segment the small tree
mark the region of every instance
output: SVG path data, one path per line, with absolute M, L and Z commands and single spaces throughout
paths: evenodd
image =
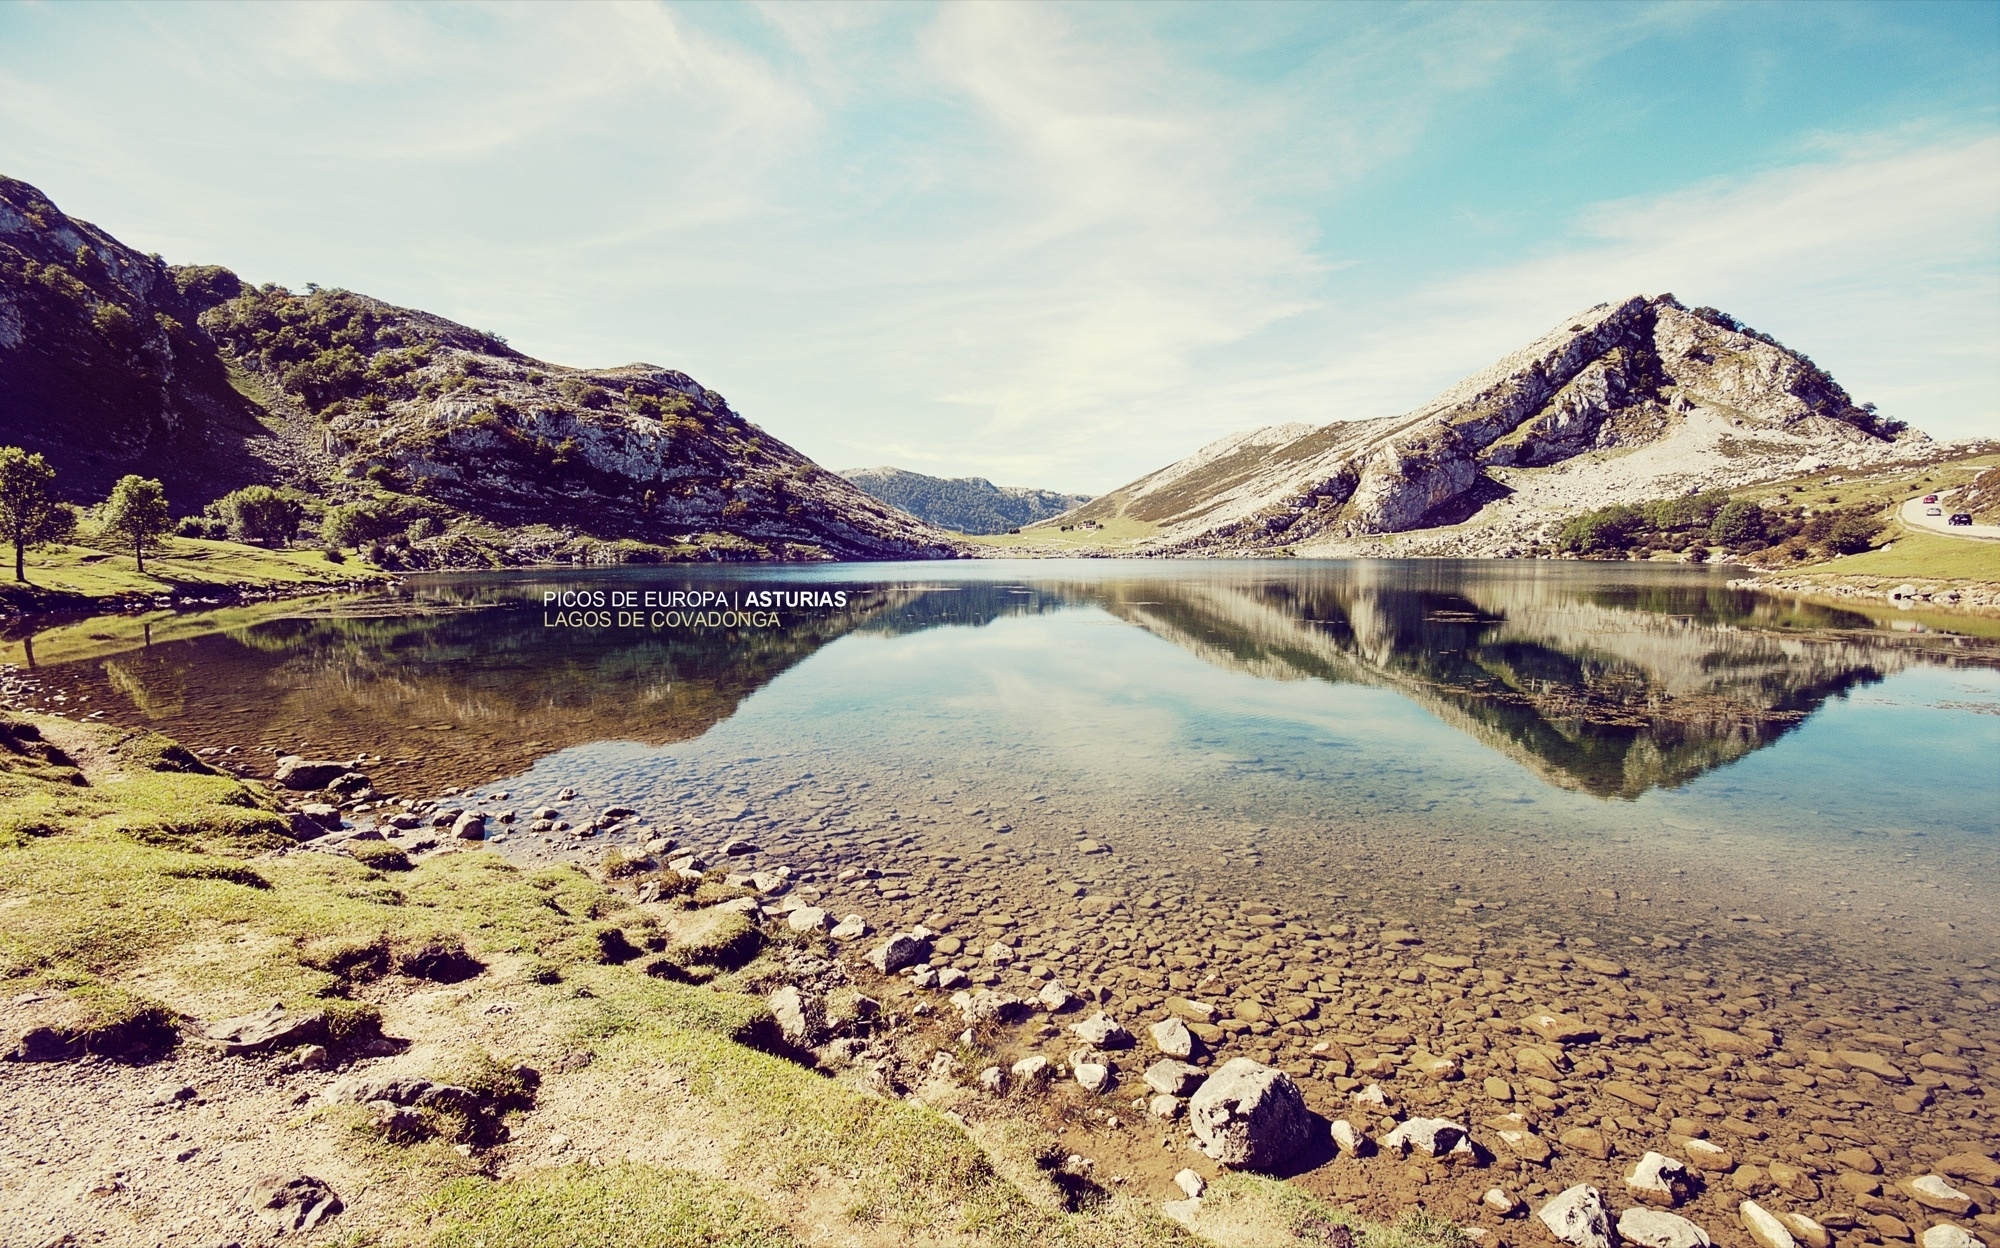
M 1746 550 L 1761 544 L 1766 539 L 1766 518 L 1762 507 L 1750 500 L 1739 500 L 1730 503 L 1719 511 L 1711 525 L 1708 536 L 1712 543 L 1734 550 Z
M 75 529 L 76 512 L 56 498 L 53 488 L 55 472 L 40 453 L 30 454 L 20 447 L 0 447 L 0 535 L 13 544 L 16 581 L 25 582 L 25 553 L 30 548 L 65 541 Z
M 147 543 L 162 537 L 171 530 L 172 523 L 162 483 L 129 473 L 115 484 L 107 502 L 102 522 L 104 531 L 124 538 L 132 544 L 139 573 L 144 574 L 144 560 Z
M 252 485 L 235 491 L 218 500 L 216 509 L 227 522 L 231 536 L 238 541 L 286 545 L 294 538 L 305 511 L 302 501 L 293 493 L 262 485 Z

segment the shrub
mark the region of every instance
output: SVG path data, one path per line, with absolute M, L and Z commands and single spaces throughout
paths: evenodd
M 1574 518 L 1564 524 L 1559 536 L 1559 544 L 1563 550 L 1587 554 L 1609 554 L 1625 550 L 1645 519 L 1639 508 L 1623 504 L 1596 510 Z
M 305 513 L 304 501 L 295 491 L 274 489 L 264 485 L 253 485 L 234 491 L 217 501 L 215 509 L 225 522 L 230 535 L 239 541 L 282 546 L 289 544 L 296 535 Z
M 1747 550 L 1763 544 L 1767 536 L 1766 518 L 1763 507 L 1749 500 L 1738 500 L 1727 505 L 1718 512 L 1709 529 L 1708 538 L 1711 543 L 1733 550 Z

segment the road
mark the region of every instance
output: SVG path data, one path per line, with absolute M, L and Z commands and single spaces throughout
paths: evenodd
M 1916 499 L 1906 502 L 1901 508 L 1901 519 L 1910 527 L 1956 537 L 2000 541 L 2000 525 L 1978 524 L 1967 526 L 1950 526 L 1947 521 L 1954 508 L 1950 495 L 1942 495 L 1940 503 L 1927 505 Z M 1943 514 L 1936 516 L 1925 515 L 1928 506 L 1937 506 Z

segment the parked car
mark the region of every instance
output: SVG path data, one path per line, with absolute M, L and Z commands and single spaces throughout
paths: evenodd
M 1925 512 L 1926 516 L 1939 516 L 1943 514 L 1940 507 L 1933 506 L 1926 508 Z
M 1969 526 L 1974 522 L 1970 513 L 1961 512 L 1952 514 L 1947 522 L 1954 526 Z
M 1940 500 L 1936 494 L 1930 494 L 1923 497 L 1921 501 L 1925 504 L 1932 504 L 1936 503 Z

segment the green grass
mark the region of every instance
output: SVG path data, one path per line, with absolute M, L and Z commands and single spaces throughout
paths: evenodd
M 272 550 L 231 542 L 189 538 L 168 538 L 157 553 L 148 555 L 145 575 L 139 574 L 134 557 L 75 545 L 34 552 L 26 558 L 28 589 L 9 577 L 0 583 L 0 600 L 36 591 L 91 598 L 249 588 L 333 587 L 358 582 L 381 582 L 388 575 L 353 558 L 339 564 L 329 562 L 322 551 L 298 549 Z
M 734 1184 L 658 1167 L 621 1165 L 599 1169 L 581 1166 L 541 1173 L 506 1183 L 471 1178 L 448 1186 L 430 1205 L 435 1220 L 429 1241 L 433 1248 L 787 1248 L 798 1243 L 759 1199 Z
M 1909 528 L 1897 522 L 1890 547 L 1842 558 L 1801 570 L 1804 575 L 1827 572 L 1849 575 L 1918 580 L 1941 580 L 2000 582 L 2000 543 L 1956 538 Z

